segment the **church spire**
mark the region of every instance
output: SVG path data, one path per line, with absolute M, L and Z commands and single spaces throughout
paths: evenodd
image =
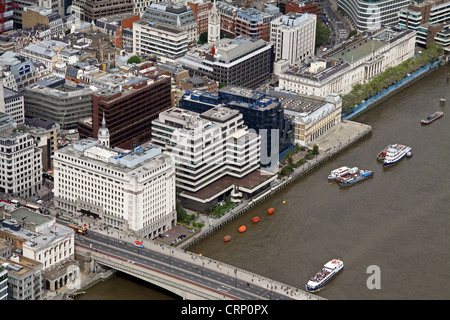
M 209 17 L 208 20 L 208 43 L 214 43 L 220 39 L 220 18 L 218 10 L 216 5 L 216 1 L 214 0 L 213 1 L 213 5 L 210 11 Z
M 106 126 L 106 124 L 105 115 L 103 111 L 102 127 L 99 129 L 98 134 L 98 139 L 103 146 L 109 147 L 110 137 L 109 131 Z

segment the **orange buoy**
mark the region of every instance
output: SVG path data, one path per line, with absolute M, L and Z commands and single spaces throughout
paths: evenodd
M 267 210 L 267 213 L 270 214 L 274 213 L 275 209 L 273 208 L 271 208 Z
M 223 241 L 225 242 L 229 242 L 231 240 L 231 236 L 229 235 L 227 235 L 223 237 Z
M 252 222 L 255 223 L 259 222 L 260 221 L 260 217 L 258 216 L 256 216 L 252 218 Z
M 241 232 L 241 233 L 246 231 L 246 226 L 244 225 L 240 227 L 239 227 L 238 231 Z

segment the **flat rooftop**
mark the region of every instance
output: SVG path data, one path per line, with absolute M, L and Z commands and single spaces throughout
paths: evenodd
M 193 197 L 204 200 L 210 199 L 214 197 L 219 195 L 226 190 L 235 185 L 256 191 L 259 188 L 254 188 L 267 180 L 273 177 L 273 174 L 269 174 L 266 172 L 259 170 L 255 170 L 242 178 L 238 178 L 227 175 L 219 179 L 198 191 L 196 192 L 182 191 L 181 195 L 185 195 Z
M 201 117 L 205 119 L 217 122 L 221 122 L 222 123 L 234 118 L 240 114 L 241 113 L 237 110 L 232 109 L 220 106 L 218 106 L 209 110 L 202 113 L 201 112 Z
M 380 48 L 388 44 L 384 41 L 369 39 L 367 42 L 363 41 L 356 43 L 351 46 L 341 50 L 330 56 L 328 56 L 329 59 L 342 60 L 346 62 L 351 63 L 355 62 L 368 55 L 376 51 Z

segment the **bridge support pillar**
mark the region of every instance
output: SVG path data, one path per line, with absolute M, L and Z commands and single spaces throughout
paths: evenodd
M 95 262 L 90 251 L 76 251 L 75 258 L 79 263 L 80 264 L 80 268 L 85 272 L 91 274 L 94 270 L 95 266 Z

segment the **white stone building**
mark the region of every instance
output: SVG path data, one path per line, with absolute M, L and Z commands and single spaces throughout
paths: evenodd
M 25 198 L 37 196 L 42 187 L 42 150 L 35 146 L 32 136 L 28 133 L 16 128 L 17 125 L 11 116 L 0 112 L 0 193 L 5 193 L 15 197 L 21 197 Z
M 25 122 L 24 101 L 24 95 L 14 90 L 10 89 L 6 87 L 0 82 L 0 112 L 2 112 L 11 115 L 13 119 L 17 124 L 21 124 Z
M 312 61 L 295 67 L 288 67 L 286 61 L 286 68 L 276 68 L 279 79 L 279 89 L 296 92 L 303 95 L 317 96 L 324 98 L 333 93 L 348 94 L 356 83 L 365 83 L 370 81 L 389 67 L 393 67 L 414 56 L 415 44 L 415 32 L 411 30 L 404 30 L 400 31 L 386 28 L 374 33 L 369 33 L 346 42 L 336 49 L 326 53 L 322 58 L 316 58 Z
M 291 119 L 293 125 L 294 137 L 294 143 L 311 148 L 313 148 L 315 140 L 319 137 L 325 134 L 336 125 L 341 122 L 342 104 L 342 100 L 338 94 L 331 94 L 325 98 L 313 97 L 300 95 L 296 93 L 282 90 L 274 91 L 269 89 L 268 94 L 278 97 L 279 100 L 283 107 L 285 116 Z
M 169 155 L 163 154 L 161 149 L 153 145 L 141 146 L 131 150 L 124 150 L 112 149 L 102 145 L 98 140 L 88 138 L 56 151 L 53 159 L 54 169 L 54 203 L 60 210 L 77 215 L 85 214 L 100 218 L 108 226 L 133 233 L 137 236 L 153 238 L 176 224 L 175 191 L 175 172 L 173 160 Z
M 163 62 L 173 62 L 177 59 L 183 57 L 188 50 L 188 36 L 186 31 L 181 29 L 161 25 L 151 22 L 141 20 L 133 23 L 133 52 L 138 55 L 155 55 Z
M 79 271 L 78 262 L 75 261 L 75 255 L 74 230 L 61 224 L 57 223 L 55 218 L 48 215 L 40 214 L 24 208 L 20 208 L 9 213 L 3 214 L 5 219 L 0 227 L 0 234 L 12 247 L 17 252 L 21 252 L 21 256 L 15 255 L 14 262 L 20 262 L 23 258 L 30 259 L 38 263 L 42 272 L 42 278 L 36 284 L 37 294 L 42 295 L 42 288 L 54 291 L 67 284 L 68 280 L 74 280 L 82 276 Z M 31 288 L 21 293 L 27 296 Z M 40 277 L 40 271 L 34 275 Z
M 271 31 L 270 42 L 274 44 L 275 61 L 280 60 L 287 60 L 290 65 L 300 64 L 302 60 L 313 56 L 315 51 L 316 22 L 317 20 L 316 15 L 304 13 L 292 13 L 280 17 L 271 22 Z
M 195 44 L 198 40 L 197 23 L 194 13 L 189 6 L 176 4 L 177 3 L 172 4 L 168 2 L 166 3 L 153 3 L 147 7 L 141 17 L 141 20 L 151 22 L 172 28 L 177 28 L 186 32 L 189 43 Z
M 243 117 L 239 111 L 220 106 L 218 106 L 200 114 L 183 109 L 172 108 L 159 114 L 159 119 L 152 121 L 152 142 L 160 145 L 174 156 L 176 167 L 176 186 L 182 192 L 178 195 L 190 208 L 201 211 L 215 203 L 219 198 L 224 199 L 228 194 L 236 200 L 242 197 L 244 193 L 251 194 L 273 181 L 272 175 L 261 173 L 262 178 L 257 185 L 253 185 L 254 189 L 250 191 L 245 186 L 245 179 L 240 185 L 239 180 L 257 172 L 260 166 L 260 136 L 254 132 L 250 132 L 244 124 Z

